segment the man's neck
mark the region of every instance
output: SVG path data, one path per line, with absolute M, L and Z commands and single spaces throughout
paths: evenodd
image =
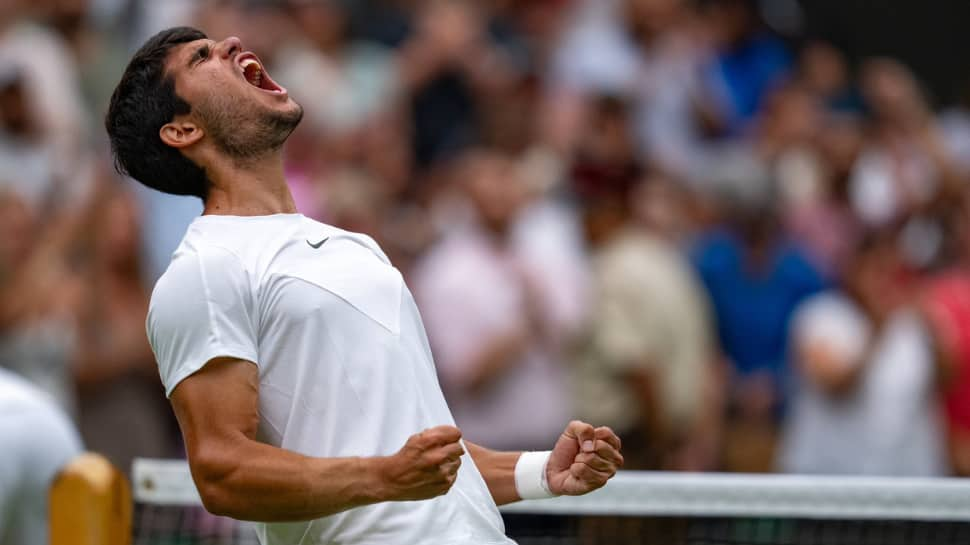
M 285 179 L 281 152 L 256 160 L 241 162 L 228 160 L 215 165 L 210 165 L 207 171 L 211 184 L 203 214 L 222 215 L 255 216 L 297 212 L 293 198 Z

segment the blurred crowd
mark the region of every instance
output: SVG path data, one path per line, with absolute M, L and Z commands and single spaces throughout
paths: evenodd
M 179 456 L 180 442 L 143 329 L 150 291 L 201 202 L 151 192 L 115 174 L 100 119 L 129 55 L 156 30 L 179 24 L 196 25 L 216 40 L 236 34 L 305 109 L 306 116 L 286 147 L 287 175 L 300 213 L 375 238 L 405 276 L 419 303 L 445 395 L 466 438 L 499 449 L 548 449 L 570 417 L 611 426 L 622 436 L 629 469 L 919 475 L 970 474 L 970 105 L 934 105 L 910 67 L 887 57 L 850 62 L 833 44 L 766 22 L 765 3 L 752 0 L 32 0 L 0 1 L 0 362 L 51 394 L 78 425 L 85 445 L 126 468 L 134 456 Z M 771 5 L 797 10 L 798 2 L 781 0 Z

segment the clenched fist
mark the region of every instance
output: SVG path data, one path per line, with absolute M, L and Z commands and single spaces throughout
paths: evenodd
M 402 448 L 395 454 L 384 459 L 381 469 L 381 479 L 386 489 L 386 499 L 393 501 L 420 500 L 432 498 L 446 493 L 455 482 L 461 462 L 460 458 L 465 452 L 460 442 L 462 432 L 453 426 L 437 426 L 423 431 L 410 437 Z
M 594 428 L 591 424 L 572 420 L 558 440 L 547 463 L 546 476 L 549 488 L 552 493 L 560 495 L 581 495 L 601 487 L 610 479 L 623 464 L 623 458 L 620 453 L 621 441 L 609 427 Z

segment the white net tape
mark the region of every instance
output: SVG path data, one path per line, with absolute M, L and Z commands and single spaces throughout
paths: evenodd
M 503 512 L 539 514 L 738 517 L 777 517 L 807 519 L 855 520 L 970 521 L 970 480 L 947 478 L 898 478 L 728 474 L 702 474 L 622 471 L 606 487 L 585 496 L 521 502 L 503 507 Z M 202 504 L 186 463 L 180 460 L 139 459 L 134 462 L 132 478 L 135 501 L 142 504 L 196 506 Z

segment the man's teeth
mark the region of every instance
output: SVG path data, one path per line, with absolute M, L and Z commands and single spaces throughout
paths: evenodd
M 244 71 L 244 75 L 249 83 L 260 88 L 262 81 L 262 68 L 259 63 L 259 62 L 251 58 L 246 58 L 240 64 Z

